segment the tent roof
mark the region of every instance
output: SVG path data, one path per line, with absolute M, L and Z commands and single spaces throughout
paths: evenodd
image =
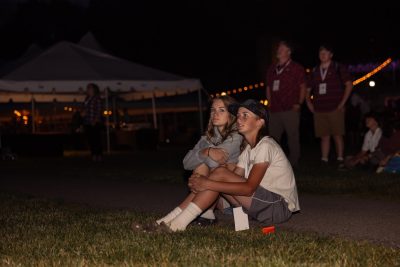
M 95 81 L 100 80 L 163 80 L 167 81 L 176 80 L 181 80 L 186 78 L 180 76 L 148 67 L 138 64 L 104 53 L 63 41 L 53 46 L 49 49 L 18 68 L 2 77 L 3 80 L 25 81 L 27 80 L 36 81 L 59 80 L 65 81 L 68 80 L 91 80 Z
M 69 42 L 64 41 L 56 44 L 47 50 L 26 62 L 3 76 L 0 82 L 0 90 L 11 92 L 40 93 L 82 93 L 87 84 L 91 82 L 97 83 L 100 87 L 122 92 L 130 92 L 126 95 L 130 100 L 150 97 L 153 93 L 159 96 L 180 94 L 190 92 L 202 88 L 200 81 L 196 79 L 188 79 L 184 77 L 135 63 L 98 51 L 80 46 Z
M 107 51 L 103 47 L 97 40 L 94 36 L 92 32 L 87 32 L 80 40 L 78 43 L 78 45 L 94 50 L 99 51 L 104 53 Z

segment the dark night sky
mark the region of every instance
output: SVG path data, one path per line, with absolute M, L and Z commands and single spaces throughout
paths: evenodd
M 390 56 L 397 59 L 400 48 L 398 9 L 394 8 L 394 1 L 378 1 L 371 5 L 361 1 L 359 6 L 335 1 L 292 1 L 278 1 L 274 4 L 269 1 L 256 0 L 240 1 L 217 0 L 193 1 L 174 1 L 68 0 L 51 1 L 47 0 L 1 0 L 0 5 L 0 28 L 2 40 L 0 47 L 0 59 L 9 60 L 17 58 L 33 43 L 46 47 L 60 40 L 76 42 L 88 31 L 92 31 L 100 43 L 112 54 L 139 63 L 190 77 L 200 78 L 207 89 L 233 88 L 261 80 L 266 68 L 271 61 L 271 48 L 278 38 L 290 39 L 297 47 L 293 57 L 308 68 L 317 62 L 317 50 L 320 42 L 327 41 L 334 45 L 336 59 L 349 64 L 369 62 L 378 62 Z

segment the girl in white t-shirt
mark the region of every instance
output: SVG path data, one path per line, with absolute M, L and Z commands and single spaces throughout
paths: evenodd
M 250 99 L 241 104 L 234 104 L 229 107 L 229 111 L 233 114 L 237 114 L 237 121 L 238 131 L 245 137 L 244 149 L 239 157 L 239 161 L 234 170 L 232 171 L 224 167 L 219 167 L 212 171 L 208 177 L 197 173 L 193 174 L 189 180 L 189 187 L 193 193 L 193 197 L 183 210 L 174 219 L 167 223 L 162 222 L 160 226 L 165 230 L 173 232 L 185 230 L 188 224 L 212 204 L 221 194 L 234 206 L 241 206 L 249 216 L 265 224 L 271 224 L 280 223 L 288 220 L 294 212 L 300 210 L 294 174 L 290 164 L 280 146 L 271 138 L 267 134 L 268 114 L 264 107 L 257 101 Z

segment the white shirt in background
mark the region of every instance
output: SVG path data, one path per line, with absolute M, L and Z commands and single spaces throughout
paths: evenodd
M 362 147 L 362 151 L 373 152 L 374 152 L 379 143 L 380 140 L 382 135 L 382 130 L 379 128 L 377 128 L 374 133 L 372 130 L 369 130 L 366 134 L 364 138 L 363 146 Z

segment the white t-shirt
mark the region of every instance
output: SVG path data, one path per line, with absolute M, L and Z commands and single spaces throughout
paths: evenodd
M 363 146 L 362 147 L 362 151 L 365 151 L 374 152 L 376 147 L 377 147 L 382 135 L 382 130 L 379 128 L 377 128 L 374 133 L 370 130 L 367 132 L 364 138 Z
M 239 157 L 239 161 L 237 165 L 245 170 L 245 178 L 248 178 L 250 171 L 254 164 L 266 162 L 270 165 L 265 173 L 260 185 L 269 191 L 273 192 L 280 195 L 287 201 L 289 210 L 293 212 L 300 210 L 296 184 L 294 174 L 291 166 L 284 152 L 272 137 L 263 137 L 253 149 L 248 145 L 243 151 Z

